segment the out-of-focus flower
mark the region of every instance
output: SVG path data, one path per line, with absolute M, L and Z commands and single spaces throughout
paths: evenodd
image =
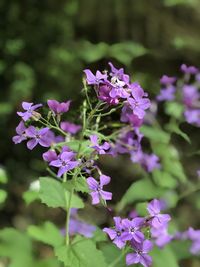
M 174 100 L 175 96 L 176 88 L 173 86 L 169 86 L 169 87 L 162 89 L 161 90 L 159 95 L 157 96 L 157 100 L 160 101 L 170 101 Z
M 200 109 L 187 109 L 184 113 L 185 118 L 188 123 L 193 124 L 199 127 L 200 127 Z
M 155 244 L 159 247 L 161 248 L 163 247 L 167 244 L 172 241 L 173 237 L 172 235 L 169 235 L 167 227 L 167 224 L 161 227 L 157 228 L 153 228 L 152 226 L 151 231 L 152 238 L 156 239 L 155 240 Z
M 192 241 L 192 245 L 190 249 L 190 251 L 191 253 L 196 255 L 200 254 L 200 230 L 195 230 L 191 227 L 190 227 L 187 232 L 187 234 L 188 238 Z
M 170 85 L 171 85 L 176 81 L 176 77 L 170 77 L 166 75 L 163 75 L 160 80 L 160 83 L 167 86 Z
M 61 122 L 60 125 L 61 129 L 66 132 L 71 134 L 75 134 L 80 131 L 81 127 L 82 126 L 73 123 L 67 122 L 69 121 L 63 121 L 65 122 Z
M 147 209 L 149 213 L 151 216 L 151 220 L 149 220 L 150 225 L 155 228 L 157 229 L 162 227 L 164 226 L 170 221 L 171 217 L 167 214 L 162 214 L 160 213 L 161 209 L 161 204 L 159 200 L 155 199 L 148 204 Z
M 182 64 L 180 68 L 182 72 L 184 72 L 186 74 L 194 74 L 198 73 L 198 69 L 194 66 L 187 66 L 186 64 Z
M 142 152 L 142 150 L 139 150 L 136 152 L 131 153 L 131 160 L 136 163 L 139 163 L 147 172 L 151 172 L 155 169 L 159 169 L 160 167 L 159 158 L 154 154 L 149 154 L 151 155 Z
M 66 102 L 61 102 L 61 103 L 56 100 L 48 100 L 47 103 L 49 107 L 54 113 L 55 114 L 61 114 L 69 111 L 70 106 L 71 102 L 70 100 Z

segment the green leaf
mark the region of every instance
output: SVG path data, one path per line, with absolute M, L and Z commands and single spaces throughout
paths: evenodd
M 71 190 L 73 187 L 75 191 L 84 193 L 88 193 L 89 191 L 88 186 L 86 182 L 86 179 L 82 176 L 78 177 L 76 179 L 68 180 L 64 185 L 67 190 Z
M 42 202 L 43 203 L 50 207 L 55 208 L 60 207 L 66 209 L 69 205 L 70 196 L 70 192 L 64 189 L 64 186 L 59 182 L 51 178 L 47 177 L 44 177 L 40 178 L 40 190 L 39 195 Z M 74 193 L 71 200 L 71 208 L 83 208 L 84 206 L 83 200 L 76 195 Z
M 167 246 L 163 249 L 160 249 L 156 247 L 155 246 L 151 254 L 153 258 L 153 266 L 156 267 L 175 267 L 179 267 L 177 260 L 175 256 L 175 255 L 170 247 L 171 246 Z
M 47 177 L 42 177 L 38 180 L 40 180 L 40 187 L 39 196 L 42 202 L 43 203 L 50 207 L 54 208 L 61 207 L 65 209 L 66 207 L 65 191 L 61 183 L 51 178 Z
M 0 189 L 0 204 L 4 203 L 7 197 L 7 192 L 3 190 Z
M 130 65 L 133 59 L 134 59 L 147 53 L 147 49 L 142 46 L 141 44 L 132 42 L 123 42 L 121 43 L 113 44 L 109 49 L 109 53 L 111 58 L 112 57 L 116 59 L 120 62 L 126 65 Z
M 92 240 L 94 240 L 94 242 L 98 242 L 107 241 L 107 235 L 105 234 L 106 233 L 101 230 L 103 229 L 97 228 L 93 235 Z
M 187 180 L 187 178 L 185 174 L 182 166 L 180 162 L 180 161 L 167 158 L 166 157 L 163 161 L 163 168 L 168 172 L 173 175 L 181 182 L 185 183 Z
M 0 183 L 5 183 L 3 184 L 7 183 L 8 180 L 6 172 L 3 168 L 0 168 Z
M 180 129 L 177 124 L 168 124 L 166 127 L 167 130 L 173 133 L 175 133 L 180 136 L 186 141 L 190 144 L 191 144 L 191 140 L 190 140 L 189 136 Z
M 60 232 L 54 224 L 50 222 L 46 222 L 41 226 L 36 226 L 32 225 L 28 227 L 28 233 L 32 238 L 36 239 L 36 240 L 52 246 L 54 247 L 62 245 L 64 241 L 64 237 L 62 236 Z
M 122 250 L 118 249 L 115 245 L 111 243 L 106 243 L 108 244 L 103 244 L 100 248 L 103 253 L 107 263 L 110 264 L 112 264 L 119 256 L 122 252 Z M 126 266 L 125 261 L 125 256 L 123 256 L 120 261 L 115 264 L 114 267 L 124 267 Z
M 95 44 L 93 44 L 87 41 L 83 41 L 81 44 L 79 51 L 80 56 L 85 62 L 90 63 L 95 62 L 103 58 L 107 55 L 108 50 L 108 46 L 107 44 L 102 42 Z
M 55 254 L 58 258 L 58 259 L 64 263 L 66 267 L 96 267 L 106 267 L 107 265 L 104 258 L 103 253 L 99 250 L 97 249 L 95 244 L 92 240 L 77 236 L 71 245 L 67 247 L 66 246 L 62 246 L 55 249 Z
M 162 187 L 167 188 L 175 188 L 177 185 L 177 181 L 173 176 L 166 172 L 162 170 L 162 171 L 157 169 L 153 171 L 153 178 L 156 184 Z
M 48 256 L 48 259 L 44 259 L 36 262 L 34 262 L 34 267 L 60 267 L 60 265 L 59 261 L 55 258 L 49 258 Z
M 144 201 L 159 197 L 165 192 L 165 190 L 161 188 L 155 186 L 150 179 L 146 178 L 144 179 L 143 179 L 133 183 L 126 192 L 120 201 L 117 206 L 117 210 L 119 211 L 121 210 L 127 205 L 137 201 Z
M 38 199 L 39 199 L 39 192 L 31 190 L 29 190 L 23 193 L 23 198 L 27 205 L 28 205 L 34 201 Z
M 184 172 L 184 170 L 182 164 L 181 164 L 179 155 L 178 151 L 173 145 L 165 144 L 161 144 L 157 145 L 156 143 L 152 143 L 152 147 L 155 154 L 159 156 L 161 159 L 162 167 L 163 171 L 169 173 L 181 182 L 184 183 L 187 181 L 187 178 Z
M 79 150 L 79 154 L 89 154 L 94 150 L 90 147 L 91 145 L 90 141 L 86 141 L 72 140 L 74 141 L 67 142 L 67 146 L 69 146 L 73 151 L 78 152 Z
M 175 119 L 180 119 L 182 116 L 184 109 L 183 105 L 180 104 L 176 102 L 166 102 L 165 105 L 165 112 L 172 117 L 177 118 Z
M 144 135 L 146 137 L 150 139 L 150 141 L 152 141 L 156 143 L 167 143 L 165 144 L 169 143 L 170 137 L 170 135 L 161 129 L 159 128 L 155 128 L 148 126 L 143 126 L 139 129 L 141 129 L 141 131 Z
M 75 184 L 74 187 L 75 185 L 75 189 L 77 192 L 88 193 L 89 191 L 89 189 L 85 178 L 83 177 L 79 177 L 75 180 Z
M 147 208 L 147 202 L 143 202 L 141 203 L 137 203 L 135 209 L 136 207 L 136 210 L 139 216 L 143 216 L 144 217 L 148 215 Z
M 32 266 L 33 261 L 32 254 L 32 246 L 30 238 L 24 233 L 16 230 L 12 228 L 5 228 L 2 230 L 0 230 L 0 241 L 1 239 L 0 248 L 0 257 L 5 257 L 9 258 L 11 262 L 9 266 L 12 267 Z
M 196 6 L 199 4 L 198 0 L 164 0 L 164 4 L 167 6 L 172 7 L 170 6 L 181 5 L 190 5 L 195 7 Z
M 186 258 L 191 258 L 192 256 L 189 249 L 190 249 L 191 243 L 190 241 L 186 240 L 173 240 L 175 241 L 171 242 L 170 246 L 173 251 L 175 256 L 177 260 L 188 259 Z

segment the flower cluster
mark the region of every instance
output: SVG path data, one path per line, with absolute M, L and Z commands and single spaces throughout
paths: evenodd
M 102 173 L 98 166 L 98 157 L 105 155 L 115 157 L 121 154 L 128 154 L 132 162 L 140 164 L 146 172 L 150 172 L 161 167 L 158 156 L 152 153 L 146 153 L 142 145 L 143 135 L 140 128 L 145 122 L 145 114 L 150 105 L 150 101 L 147 94 L 137 82 L 131 82 L 129 75 L 125 74 L 123 68 L 117 69 L 109 62 L 110 71 L 92 73 L 89 69 L 84 70 L 87 94 L 87 86 L 91 87 L 97 95 L 97 104 L 94 108 L 88 96 L 84 105 L 84 109 L 79 118 L 83 120 L 82 126 L 65 119 L 65 115 L 70 111 L 71 101 L 61 102 L 54 100 L 47 100 L 49 111 L 47 117 L 43 117 L 42 112 L 37 112 L 44 105 L 25 102 L 21 103 L 24 111 L 17 112 L 21 120 L 16 129 L 16 135 L 12 138 L 15 145 L 27 140 L 27 148 L 31 150 L 38 145 L 48 149 L 42 156 L 47 165 L 47 169 L 54 177 L 62 180 L 66 184 L 75 187 L 78 177 L 84 181 L 83 192 L 89 192 L 93 205 L 101 204 L 107 208 L 107 201 L 112 200 L 112 193 L 104 189 L 111 181 L 110 177 Z M 140 263 L 145 267 L 151 266 L 152 259 L 149 253 L 155 245 L 161 248 L 175 239 L 188 239 L 192 241 L 190 252 L 196 254 L 200 253 L 200 232 L 191 228 L 183 233 L 168 234 L 168 224 L 171 218 L 168 214 L 162 214 L 163 202 L 154 198 L 147 206 L 148 216 L 140 217 L 133 213 L 128 218 L 114 217 L 115 226 L 111 228 L 103 228 L 105 232 L 119 249 L 126 248 L 126 261 L 127 265 Z M 183 83 L 177 82 L 177 78 L 164 75 L 161 79 L 162 88 L 157 101 L 181 101 L 184 105 L 184 116 L 188 122 L 200 126 L 199 94 L 198 90 L 200 83 L 200 72 L 194 67 L 188 67 L 182 64 L 181 69 L 184 73 Z M 70 235 L 80 234 L 90 238 L 93 234 L 95 227 L 79 220 L 76 210 L 69 210 L 70 220 L 68 226 Z M 119 118 L 117 129 L 102 122 L 102 118 L 115 111 Z
M 114 228 L 104 228 L 103 231 L 107 233 L 110 238 L 117 247 L 121 249 L 126 246 L 130 247 L 130 250 L 133 250 L 133 252 L 127 254 L 126 259 L 126 264 L 128 265 L 140 263 L 145 267 L 151 266 L 152 261 L 151 256 L 147 254 L 152 250 L 153 246 L 153 242 L 145 238 L 145 231 L 148 227 L 151 233 L 152 240 L 156 239 L 155 240 L 156 245 L 160 245 L 160 240 L 158 241 L 159 238 L 163 238 L 162 242 L 162 246 L 170 241 L 162 235 L 157 235 L 157 233 L 165 230 L 167 232 L 168 223 L 171 219 L 169 215 L 160 213 L 161 209 L 161 203 L 158 199 L 154 199 L 148 204 L 147 209 L 150 214 L 146 217 L 137 217 L 130 219 L 128 218 L 122 219 L 119 217 L 113 217 L 115 224 Z
M 129 75 L 125 74 L 123 68 L 119 69 L 115 68 L 112 63 L 109 63 L 111 70 L 110 72 L 101 73 L 100 71 L 97 71 L 95 75 L 88 69 L 84 71 L 86 75 L 86 80 L 88 85 L 93 85 L 97 94 L 98 98 L 102 101 L 107 103 L 110 105 L 115 105 L 122 104 L 123 108 L 122 109 L 122 115 L 123 119 L 121 120 L 126 120 L 133 124 L 138 123 L 137 121 L 142 121 L 144 117 L 146 111 L 150 106 L 150 101 L 148 98 L 148 96 L 137 82 L 131 83 Z
M 165 75 L 160 80 L 162 86 L 163 86 L 157 98 L 158 101 L 174 101 L 183 104 L 184 108 L 183 114 L 187 122 L 196 126 L 200 128 L 200 95 L 199 91 L 200 85 L 200 72 L 196 67 L 192 66 L 187 66 L 183 63 L 180 68 L 184 75 L 182 79 L 178 80 L 177 78 L 173 77 L 169 77 Z
M 128 74 L 125 74 L 123 68 L 119 69 L 115 68 L 112 63 L 109 63 L 111 70 L 104 73 L 97 71 L 95 75 L 88 69 L 85 70 L 87 84 L 93 86 L 98 98 L 102 101 L 106 102 L 108 105 L 121 106 L 121 113 L 120 118 L 121 122 L 125 124 L 121 129 L 118 135 L 114 140 L 110 140 L 111 143 L 105 142 L 101 145 L 99 144 L 98 135 L 89 136 L 94 149 L 100 154 L 109 154 L 113 156 L 117 156 L 117 154 L 130 154 L 131 160 L 135 163 L 139 163 L 146 171 L 151 172 L 156 168 L 160 168 L 159 159 L 156 155 L 143 153 L 141 143 L 143 136 L 140 132 L 139 128 L 143 123 L 146 111 L 150 106 L 150 100 L 148 99 L 148 95 L 137 82 L 131 83 L 131 80 Z

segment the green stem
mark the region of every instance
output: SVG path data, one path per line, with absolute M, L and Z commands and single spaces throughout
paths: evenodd
M 66 225 L 66 241 L 65 239 L 66 243 L 66 246 L 70 245 L 69 244 L 69 229 L 70 217 L 71 207 L 71 203 L 74 191 L 74 188 L 72 188 L 70 192 L 69 199 L 68 199 L 68 195 L 66 191 L 66 200 L 68 200 L 67 210 Z
M 45 120 L 47 122 L 45 122 L 40 119 L 39 122 L 45 126 L 50 128 L 53 129 L 54 129 L 58 131 L 65 136 L 68 136 L 68 134 L 63 131 L 63 130 L 58 127 L 51 124 Z

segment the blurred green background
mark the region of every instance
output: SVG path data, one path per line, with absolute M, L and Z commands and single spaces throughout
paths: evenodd
M 31 181 L 45 173 L 44 165 L 40 159 L 43 149 L 38 148 L 30 153 L 23 144 L 14 146 L 11 139 L 14 134 L 14 130 L 19 121 L 15 112 L 20 109 L 22 100 L 37 103 L 43 103 L 49 98 L 54 98 L 58 100 L 65 100 L 70 99 L 74 100 L 73 106 L 76 110 L 81 102 L 82 70 L 87 67 L 94 70 L 98 68 L 103 69 L 110 60 L 118 66 L 126 66 L 126 72 L 131 74 L 133 78 L 139 80 L 145 89 L 153 99 L 159 90 L 159 79 L 162 74 L 177 75 L 180 64 L 184 63 L 199 66 L 200 56 L 200 0 L 194 0 L 70 0 L 45 0 L 41 1 L 29 0 L 16 1 L 12 0 L 0 0 L 0 7 L 1 28 L 0 37 L 0 162 L 8 175 L 9 183 L 5 186 L 8 190 L 9 196 L 5 206 L 1 208 L 0 226 L 11 225 L 16 225 L 21 214 L 31 212 L 25 210 L 21 195 Z M 194 170 L 197 166 L 197 157 L 186 161 L 185 167 L 188 175 L 195 176 Z M 198 147 L 199 134 L 195 127 L 185 128 L 196 139 L 194 147 Z M 190 150 L 189 146 L 178 139 L 176 145 L 186 152 Z M 122 192 L 129 184 L 132 179 L 129 171 L 127 183 L 123 179 Z M 186 203 L 185 218 L 189 219 L 187 213 L 191 212 Z M 113 163 L 112 167 L 115 173 L 115 167 L 123 161 Z M 191 220 L 194 225 L 199 225 L 195 217 Z M 192 267 L 200 266 L 194 261 Z M 76 122 L 76 117 L 71 118 Z

